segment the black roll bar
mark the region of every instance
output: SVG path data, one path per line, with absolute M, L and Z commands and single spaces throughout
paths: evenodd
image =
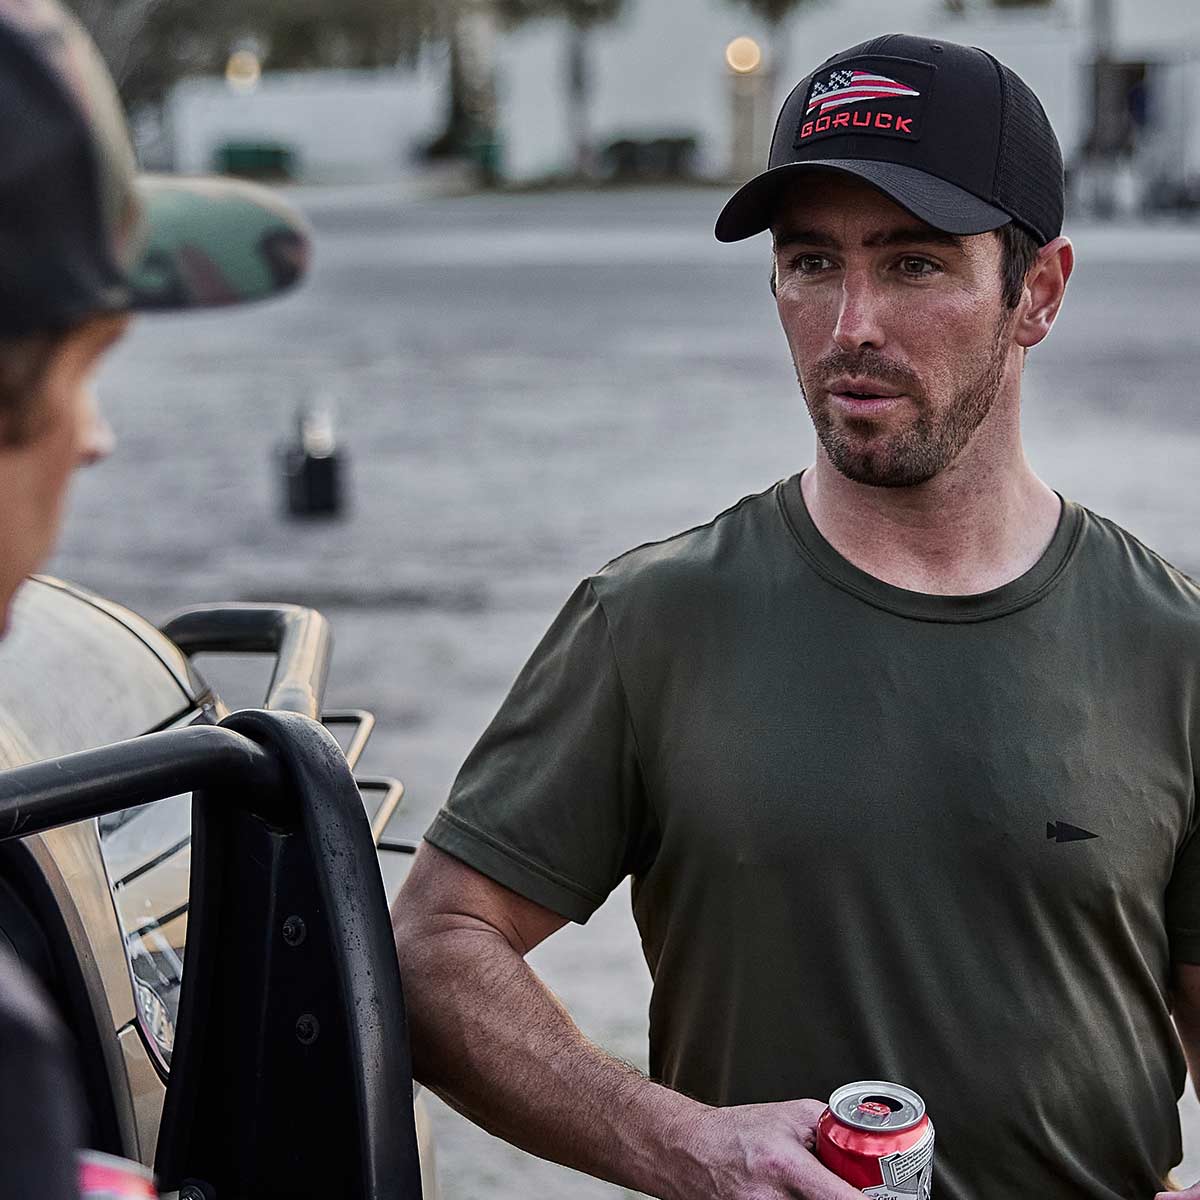
M 244 711 L 211 728 L 195 725 L 0 773 L 0 841 L 191 790 L 193 827 L 188 939 L 173 1053 L 154 1164 L 161 1188 L 167 1192 L 184 1189 L 226 1200 L 421 1200 L 406 1015 L 376 850 L 358 789 L 335 738 L 317 722 L 289 712 Z
M 201 605 L 181 611 L 159 628 L 188 657 L 201 653 L 273 653 L 277 660 L 265 705 L 267 709 L 299 713 L 318 720 L 333 640 L 327 620 L 314 609 L 288 604 L 237 603 Z
M 277 759 L 252 740 L 222 726 L 195 725 L 180 729 L 148 734 L 135 740 L 84 751 L 0 772 L 0 840 L 21 837 L 199 788 L 218 788 L 232 784 L 253 790 L 264 815 L 278 807 L 284 779 Z

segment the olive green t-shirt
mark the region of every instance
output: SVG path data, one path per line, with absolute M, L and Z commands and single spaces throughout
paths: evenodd
M 1167 1007 L 1171 961 L 1200 963 L 1200 864 L 1195 781 L 1200 732 L 1200 588 L 1120 528 L 1068 500 L 1049 549 L 1027 574 L 986 594 L 938 597 L 891 587 L 849 564 L 819 534 L 806 511 L 797 476 L 744 500 L 707 525 L 625 554 L 575 590 L 465 765 L 427 839 L 536 903 L 582 923 L 627 874 L 653 988 L 650 1010 L 651 1074 L 715 1105 L 827 1096 L 843 1082 L 892 1079 L 922 1093 L 937 1131 L 936 1200 L 1148 1200 L 1181 1153 L 1176 1106 L 1186 1070 Z

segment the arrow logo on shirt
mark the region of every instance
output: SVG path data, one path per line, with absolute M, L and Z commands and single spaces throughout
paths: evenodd
M 1060 843 L 1090 839 L 1098 837 L 1099 835 L 1059 820 L 1053 823 L 1047 821 L 1046 828 L 1046 837 Z

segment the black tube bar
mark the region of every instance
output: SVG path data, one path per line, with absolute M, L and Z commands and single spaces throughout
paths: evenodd
M 161 631 L 188 656 L 200 653 L 274 653 L 278 657 L 265 705 L 270 710 L 297 712 L 318 720 L 333 641 L 327 620 L 316 610 L 296 605 L 240 603 L 196 606 L 183 611 L 161 626 Z
M 344 710 L 326 710 L 321 713 L 320 720 L 327 728 L 337 725 L 351 724 L 356 727 L 344 751 L 347 762 L 351 769 L 355 767 L 374 729 L 376 722 L 373 712 L 362 709 L 348 709 Z
M 257 808 L 268 813 L 283 793 L 281 768 L 274 757 L 250 739 L 225 727 L 197 725 L 145 735 L 126 741 L 0 772 L 0 840 L 28 835 L 126 807 L 236 780 L 255 795 Z

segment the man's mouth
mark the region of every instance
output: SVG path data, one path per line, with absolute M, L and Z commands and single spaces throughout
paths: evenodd
M 904 398 L 905 394 L 897 389 L 872 380 L 841 377 L 827 384 L 828 394 L 835 404 L 845 410 L 860 415 L 868 415 L 884 411 L 892 407 Z
M 884 383 L 867 378 L 839 377 L 827 384 L 830 394 L 846 396 L 856 399 L 867 400 L 896 398 L 902 394 L 901 389 L 888 386 Z

